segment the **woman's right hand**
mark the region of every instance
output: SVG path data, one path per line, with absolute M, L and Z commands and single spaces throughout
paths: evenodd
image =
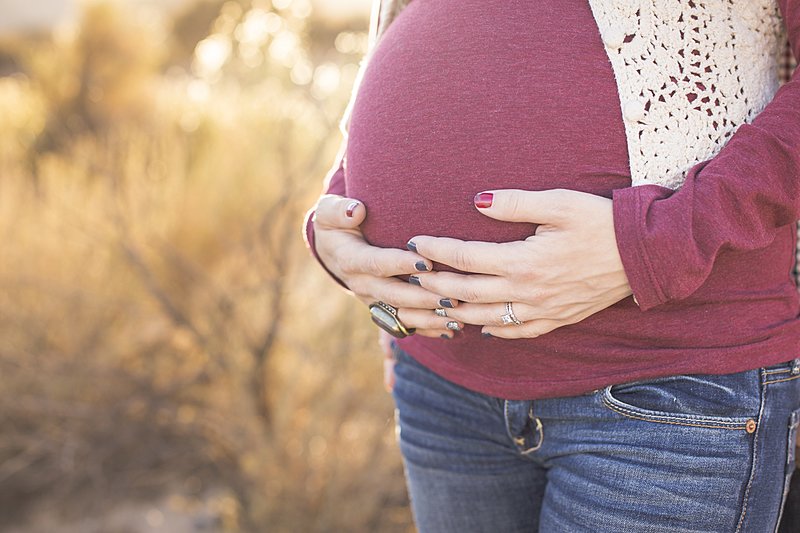
M 366 216 L 366 208 L 360 201 L 336 195 L 323 195 L 317 204 L 313 221 L 316 251 L 323 264 L 353 292 L 366 306 L 376 301 L 382 301 L 398 309 L 397 318 L 408 328 L 416 328 L 416 334 L 430 337 L 453 336 L 453 331 L 446 326 L 454 320 L 439 316 L 434 313 L 434 308 L 453 307 L 459 302 L 447 300 L 418 286 L 394 277 L 430 271 L 432 267 L 431 261 L 411 251 L 376 247 L 367 243 L 359 228 Z M 463 323 L 458 322 L 458 327 L 463 329 Z

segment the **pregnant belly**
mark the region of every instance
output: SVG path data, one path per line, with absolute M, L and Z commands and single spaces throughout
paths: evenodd
M 610 196 L 612 189 L 630 186 L 627 148 L 614 75 L 587 1 L 579 0 L 532 2 L 525 0 L 414 0 L 403 10 L 384 35 L 366 69 L 355 100 L 350 124 L 345 175 L 347 194 L 365 202 L 369 214 L 362 230 L 373 245 L 401 248 L 412 235 L 425 234 L 499 242 L 521 239 L 531 235 L 534 226 L 494 221 L 477 213 L 471 199 L 480 191 L 501 188 L 536 190 L 567 188 Z

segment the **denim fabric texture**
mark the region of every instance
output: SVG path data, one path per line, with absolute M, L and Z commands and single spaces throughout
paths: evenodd
M 399 442 L 415 521 L 421 533 L 473 532 L 612 533 L 761 533 L 776 532 L 794 466 L 794 442 L 800 417 L 800 357 L 778 365 L 733 374 L 673 376 L 611 386 L 579 396 L 537 400 L 506 400 L 467 390 L 436 375 L 395 345 L 395 385 L 393 391 Z

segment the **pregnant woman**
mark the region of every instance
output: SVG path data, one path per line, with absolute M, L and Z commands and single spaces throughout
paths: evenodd
M 779 65 L 788 39 L 796 58 L 800 53 L 800 0 L 697 1 L 579 0 L 546 1 L 386 0 L 374 2 L 369 50 L 341 126 L 346 136 L 323 196 L 306 224 L 309 244 L 328 272 L 370 307 L 375 322 L 395 336 L 390 347 L 400 443 L 415 521 L 422 532 L 765 532 L 777 529 L 794 465 L 794 445 L 800 413 L 800 304 L 794 272 L 800 202 L 800 75 L 779 87 Z

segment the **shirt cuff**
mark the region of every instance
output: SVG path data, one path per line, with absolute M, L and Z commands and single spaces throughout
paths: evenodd
M 658 283 L 656 275 L 643 244 L 643 238 L 646 222 L 641 211 L 640 193 L 647 186 L 638 186 L 614 190 L 612 194 L 615 235 L 620 256 L 630 286 L 633 293 L 633 300 L 642 311 L 646 311 L 663 303 L 667 300 Z

